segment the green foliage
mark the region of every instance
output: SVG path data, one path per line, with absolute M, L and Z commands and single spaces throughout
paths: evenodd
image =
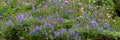
M 22 35 L 23 35 L 22 31 L 18 28 L 14 27 L 6 27 L 6 29 L 4 29 L 3 34 L 2 36 L 7 40 L 19 40 Z
M 119 28 L 120 24 L 119 18 L 114 19 L 114 20 L 109 18 L 111 18 L 111 13 L 114 8 L 112 0 L 97 0 L 99 1 L 93 0 L 71 0 L 67 2 L 68 1 L 63 2 L 65 1 L 58 2 L 55 0 L 48 0 L 50 1 L 42 0 L 23 0 L 25 1 L 17 0 L 8 0 L 5 2 L 0 0 L 0 12 L 2 13 L 2 17 L 4 18 L 0 18 L 0 22 L 2 21 L 4 23 L 0 23 L 0 27 L 4 29 L 0 29 L 0 37 L 7 40 L 69 40 L 79 40 L 77 39 L 88 40 L 119 40 L 120 36 L 119 32 L 120 32 Z M 7 20 L 12 20 L 12 21 L 12 25 L 7 25 L 11 23 L 11 22 L 7 22 L 9 21 Z M 113 29 L 112 31 L 108 30 L 109 27 L 112 27 Z M 98 9 L 95 8 L 99 8 L 95 6 L 97 5 L 102 6 Z M 57 32 L 58 30 L 58 36 L 56 36 L 55 32 Z M 19 17 L 19 20 L 17 20 L 17 17 Z M 20 14 L 25 14 L 23 15 L 18 15 Z M 100 22 L 103 20 L 105 22 Z M 40 27 L 40 26 L 42 26 L 41 30 Z M 99 28 L 103 28 L 104 29 L 99 29 Z M 71 33 L 73 30 L 73 34 Z M 108 21 L 108 24 L 104 24 L 107 23 Z M 37 27 L 38 25 L 38 29 Z M 88 29 L 87 27 L 88 25 Z M 77 38 L 78 35 L 78 39 Z M 64 19 L 61 19 L 62 18 Z M 19 21 L 20 20 L 22 21 Z M 63 28 L 65 29 L 62 29 Z
M 63 24 L 64 28 L 68 28 L 67 29 L 71 28 L 74 22 L 74 20 L 70 19 L 72 20 L 65 19 L 65 20 Z

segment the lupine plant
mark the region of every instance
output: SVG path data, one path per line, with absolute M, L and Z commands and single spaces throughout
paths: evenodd
M 1 27 L 0 32 L 0 39 L 2 40 L 6 39 L 4 40 L 118 40 L 120 39 L 119 30 L 119 23 L 116 23 L 119 18 L 115 19 L 112 19 L 112 14 L 114 9 L 112 0 L 105 0 L 101 1 L 97 0 L 4 0 L 0 1 L 0 11 L 2 15 L 3 18 L 0 18 L 0 22 L 3 22 L 1 23 L 0 24 Z M 114 34 L 115 32 L 115 36 Z

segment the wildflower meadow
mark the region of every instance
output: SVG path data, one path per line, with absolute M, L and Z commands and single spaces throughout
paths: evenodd
M 112 0 L 0 0 L 0 40 L 120 40 L 120 19 L 117 15 L 115 18 L 113 18 L 114 10 L 114 4 Z

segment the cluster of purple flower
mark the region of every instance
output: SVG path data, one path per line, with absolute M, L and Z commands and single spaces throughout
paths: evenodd
M 50 2 L 51 4 L 45 2 L 44 5 L 40 4 L 40 5 L 45 6 L 42 8 L 48 9 L 52 9 L 52 7 L 54 8 L 55 6 L 56 10 L 53 12 L 52 13 L 54 14 L 50 15 L 52 14 L 46 16 L 46 17 L 41 16 L 37 17 L 41 19 L 34 18 L 33 16 L 32 16 L 28 18 L 29 17 L 25 17 L 27 16 L 21 13 L 16 17 L 16 20 L 20 22 L 25 19 L 29 19 L 29 18 L 33 17 L 33 19 L 38 20 L 36 21 L 41 22 L 41 21 L 45 24 L 38 26 L 40 25 L 35 24 L 35 27 L 30 29 L 29 33 L 32 35 L 33 34 L 37 33 L 39 34 L 38 30 L 39 31 L 39 30 L 43 32 L 39 32 L 42 33 L 48 35 L 49 32 L 46 32 L 46 28 L 47 28 L 51 29 L 49 31 L 56 37 L 58 37 L 62 35 L 67 32 L 71 35 L 75 37 L 76 39 L 80 39 L 79 36 L 79 32 L 74 31 L 77 30 L 78 30 L 78 31 L 82 29 L 82 30 L 84 29 L 86 30 L 91 29 L 100 30 L 98 31 L 103 32 L 103 30 L 108 29 L 108 30 L 112 30 L 112 27 L 110 27 L 109 23 L 105 22 L 102 18 L 101 20 L 101 14 L 99 17 L 96 15 L 100 15 L 96 12 L 92 12 L 96 10 L 97 10 L 96 7 L 93 6 L 89 4 L 83 5 L 81 4 L 84 4 L 79 1 L 77 2 L 75 1 L 74 3 L 74 0 L 71 2 L 71 0 L 49 0 L 54 2 L 53 3 L 53 4 Z M 62 24 L 67 21 L 69 20 L 74 20 L 74 23 L 71 24 L 73 24 L 71 28 L 69 29 L 68 29 L 61 27 L 61 26 L 65 26 L 60 24 Z M 40 9 L 43 7 L 38 8 L 40 7 L 36 8 L 33 6 L 34 4 L 32 3 L 32 11 L 35 11 L 36 10 L 40 12 L 42 10 L 38 10 Z M 8 20 L 7 25 L 13 25 L 12 20 Z M 55 24 L 60 25 L 60 27 L 60 28 L 58 27 L 58 29 L 60 30 L 55 30 L 55 26 L 56 28 L 57 26 L 54 25 L 57 25 Z M 63 16 L 67 17 L 65 16 L 68 14 L 70 15 L 68 17 L 70 18 L 64 18 Z M 46 10 L 44 14 L 48 14 L 50 13 L 46 13 L 47 11 L 51 11 L 50 10 Z M 82 6 L 77 8 L 79 9 L 76 9 L 76 6 Z M 97 20 L 100 19 L 100 22 Z M 54 4 L 55 1 L 56 4 Z M 75 16 L 78 15 L 80 16 Z M 56 16 L 58 17 L 53 17 Z M 38 4 L 37 6 L 39 6 Z M 30 16 L 29 14 L 28 16 Z M 70 22 L 72 21 L 68 21 Z M 44 31 L 45 33 L 43 33 Z M 87 9 L 89 10 L 86 10 Z

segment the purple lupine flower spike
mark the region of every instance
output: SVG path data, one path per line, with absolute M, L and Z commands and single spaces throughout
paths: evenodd
M 112 31 L 114 29 L 111 27 L 109 27 L 108 30 Z
M 7 25 L 12 25 L 12 20 L 8 20 Z
M 100 32 L 103 32 L 103 28 L 101 27 L 99 28 L 98 28 Z
M 84 16 L 86 19 L 87 14 L 86 16 L 87 12 L 84 12 Z
M 32 34 L 36 31 L 34 29 L 30 29 L 30 32 L 28 33 Z
M 89 29 L 89 26 L 86 26 L 86 29 Z
M 20 13 L 22 14 L 18 15 L 16 19 L 18 20 L 16 21 L 20 21 L 24 19 L 24 14 Z
M 42 25 L 38 27 L 40 28 L 39 29 L 41 30 L 42 29 Z
M 32 10 L 36 9 L 34 8 L 36 7 L 32 6 Z
M 61 33 L 68 31 L 64 28 L 61 28 L 60 30 L 60 34 Z
M 55 31 L 54 34 L 55 36 L 59 36 L 59 32 L 57 31 Z
M 39 29 L 38 25 L 36 25 L 35 30 L 38 30 Z

